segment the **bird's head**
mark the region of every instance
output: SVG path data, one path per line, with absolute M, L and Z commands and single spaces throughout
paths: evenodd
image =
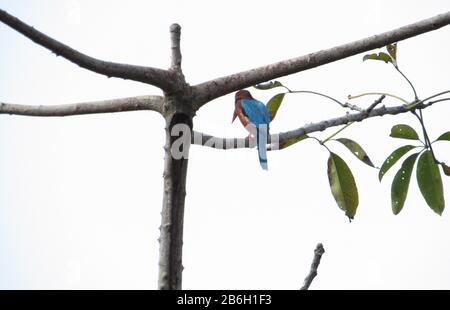
M 235 104 L 239 101 L 237 100 L 248 99 L 253 99 L 252 95 L 251 94 L 248 90 L 240 90 L 236 92 L 235 97 Z M 238 114 L 237 109 L 235 108 L 232 120 L 233 123 Z
M 253 98 L 251 94 L 248 90 L 240 90 L 236 92 L 235 97 L 235 101 L 237 101 L 243 99 L 253 99 Z

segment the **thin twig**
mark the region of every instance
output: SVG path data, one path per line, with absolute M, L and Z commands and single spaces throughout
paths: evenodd
M 384 95 L 382 95 L 382 96 L 373 102 L 365 111 L 366 114 L 370 114 L 371 111 L 384 100 L 386 96 Z
M 323 245 L 320 243 L 318 243 L 314 251 L 314 256 L 309 273 L 306 277 L 304 281 L 304 283 L 300 290 L 308 290 L 313 280 L 317 275 L 317 271 L 321 260 L 321 258 L 325 251 Z
M 352 104 L 348 103 L 350 102 L 345 102 L 343 106 L 344 107 L 348 108 L 355 111 L 359 111 L 360 112 L 364 110 L 364 109 L 356 105 Z

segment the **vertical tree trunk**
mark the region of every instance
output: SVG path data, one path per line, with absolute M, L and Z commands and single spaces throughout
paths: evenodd
M 159 284 L 158 282 L 159 289 L 165 289 L 170 290 L 182 288 L 182 271 L 183 269 L 182 262 L 183 228 L 184 210 L 184 206 L 186 191 L 186 179 L 188 163 L 187 157 L 189 152 L 190 142 L 190 135 L 192 131 L 192 117 L 183 113 L 177 113 L 166 117 L 166 138 L 165 153 L 163 205 L 161 214 L 162 218 L 160 229 L 160 239 Z M 187 131 L 177 132 L 178 128 L 187 129 Z

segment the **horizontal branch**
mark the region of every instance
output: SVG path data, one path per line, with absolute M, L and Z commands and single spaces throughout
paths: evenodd
M 36 43 L 48 49 L 57 55 L 62 57 L 88 70 L 111 77 L 115 77 L 137 81 L 153 85 L 158 87 L 166 91 L 174 91 L 178 83 L 177 76 L 174 72 L 156 68 L 109 62 L 97 59 L 86 55 L 48 36 L 23 22 L 17 18 L 0 9 L 0 21 L 11 27 Z
M 383 106 L 377 109 L 372 109 L 368 114 L 367 110 L 360 112 L 346 115 L 314 123 L 311 123 L 297 129 L 276 134 L 271 134 L 268 138 L 268 143 L 272 144 L 270 147 L 271 150 L 278 150 L 277 146 L 285 143 L 291 139 L 298 138 L 306 134 L 325 130 L 329 128 L 346 124 L 352 122 L 358 122 L 372 117 L 388 115 L 395 115 L 411 111 L 411 109 L 405 105 L 399 105 L 401 106 L 387 107 Z M 250 148 L 255 147 L 256 143 L 248 138 L 221 138 L 198 132 L 194 132 L 191 140 L 192 144 L 200 145 L 224 150 L 242 148 Z M 432 105 L 432 101 L 417 108 L 424 109 Z
M 30 116 L 51 117 L 56 117 L 89 114 L 108 113 L 129 111 L 146 110 L 156 111 L 162 114 L 163 97 L 157 96 L 140 96 L 138 97 L 133 97 L 109 100 L 81 103 L 57 105 L 29 105 L 11 104 L 0 102 L 0 114 L 6 114 Z
M 219 78 L 193 86 L 193 91 L 196 101 L 196 109 L 198 109 L 207 102 L 223 95 L 267 81 L 284 76 L 306 70 L 332 62 L 367 51 L 377 48 L 434 30 L 450 24 L 450 11 L 428 19 L 386 32 L 349 43 L 284 61 Z

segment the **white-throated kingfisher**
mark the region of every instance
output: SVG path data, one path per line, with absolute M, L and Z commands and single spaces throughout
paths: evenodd
M 270 116 L 266 106 L 261 102 L 253 98 L 249 91 L 245 90 L 239 90 L 235 95 L 235 108 L 232 121 L 233 123 L 237 116 L 242 124 L 250 133 L 250 135 L 254 135 L 256 130 L 256 139 L 260 165 L 264 170 L 268 170 L 266 151 L 267 138 L 269 133 Z

